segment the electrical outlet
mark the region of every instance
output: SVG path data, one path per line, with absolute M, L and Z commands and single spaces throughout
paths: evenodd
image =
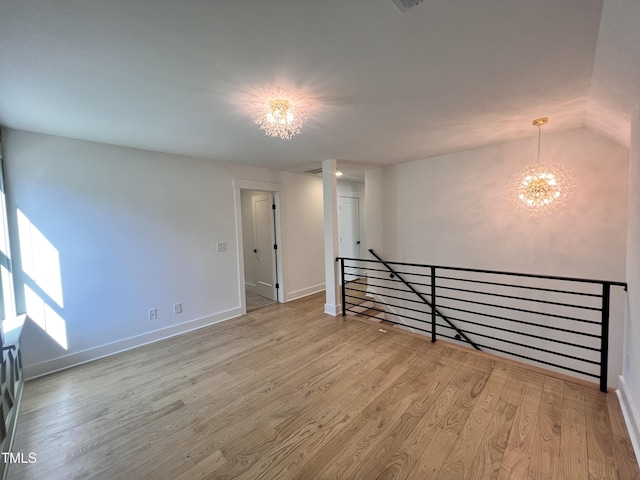
M 182 304 L 180 303 L 177 303 L 173 304 L 173 312 L 174 314 L 178 314 L 182 313 Z
M 227 247 L 227 246 L 226 242 L 218 242 L 217 245 L 217 251 L 220 252 L 226 251 Z
M 148 310 L 148 316 L 149 320 L 156 320 L 158 317 L 157 309 L 155 308 Z

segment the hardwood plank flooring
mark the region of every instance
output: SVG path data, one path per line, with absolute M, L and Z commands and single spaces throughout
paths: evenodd
M 640 480 L 640 473 L 615 395 L 599 393 L 598 388 L 561 379 L 510 362 L 413 335 L 388 326 L 383 334 L 375 322 L 323 315 L 321 294 L 286 304 L 270 305 L 239 318 L 26 383 L 13 452 L 36 453 L 37 463 L 9 465 L 9 479 L 148 479 L 152 480 L 231 479 L 395 479 L 460 480 L 591 479 Z

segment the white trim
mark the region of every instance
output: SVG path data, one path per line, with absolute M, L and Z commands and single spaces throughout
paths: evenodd
M 281 183 L 250 180 L 247 180 L 235 178 L 233 180 L 233 184 L 235 188 L 249 190 L 269 191 L 273 192 L 280 191 L 282 187 Z
M 278 302 L 285 303 L 284 292 L 284 276 L 282 256 L 282 243 L 283 243 L 280 213 L 283 202 L 282 197 L 282 186 L 280 183 L 238 179 L 234 177 L 233 182 L 235 206 L 236 231 L 237 245 L 237 257 L 239 298 L 241 314 L 247 314 L 246 305 L 245 278 L 244 267 L 244 245 L 242 225 L 241 190 L 255 190 L 271 192 L 274 194 L 274 201 L 276 205 L 275 220 L 275 236 L 280 248 L 276 249 L 276 257 L 277 279 L 279 286 L 277 290 Z
M 52 373 L 120 353 L 199 329 L 224 321 L 241 316 L 241 308 L 235 308 L 220 313 L 204 317 L 143 334 L 57 358 L 28 366 L 23 367 L 24 378 L 29 380 Z
M 634 405 L 631 401 L 631 396 L 624 377 L 621 375 L 619 378 L 619 387 L 616 392 L 623 415 L 634 451 L 635 452 L 636 460 L 640 465 L 640 417 L 637 412 Z
M 291 292 L 285 293 L 285 302 L 293 301 L 325 290 L 325 284 L 324 283 L 305 288 Z
M 325 304 L 324 307 L 324 313 L 334 316 L 337 316 L 341 314 L 342 310 L 342 306 L 341 304 L 333 305 L 329 304 Z

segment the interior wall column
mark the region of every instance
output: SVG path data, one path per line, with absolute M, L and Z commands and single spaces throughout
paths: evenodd
M 338 271 L 338 266 L 336 260 L 338 253 L 338 212 L 337 181 L 336 177 L 337 163 L 333 158 L 322 162 L 323 178 L 324 233 L 325 267 L 326 301 L 324 312 L 336 316 L 341 312 L 341 299 L 339 298 Z

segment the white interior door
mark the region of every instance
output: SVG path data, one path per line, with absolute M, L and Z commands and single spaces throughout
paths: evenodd
M 252 208 L 254 227 L 254 255 L 256 278 L 256 293 L 277 302 L 276 281 L 275 254 L 275 231 L 273 206 L 273 198 L 271 193 L 267 192 L 252 196 Z
M 339 196 L 338 215 L 339 253 L 340 257 L 356 258 L 360 258 L 360 230 L 359 207 L 359 198 L 355 197 Z M 349 269 L 350 274 L 345 274 L 345 278 L 348 282 L 360 276 L 353 269 Z

